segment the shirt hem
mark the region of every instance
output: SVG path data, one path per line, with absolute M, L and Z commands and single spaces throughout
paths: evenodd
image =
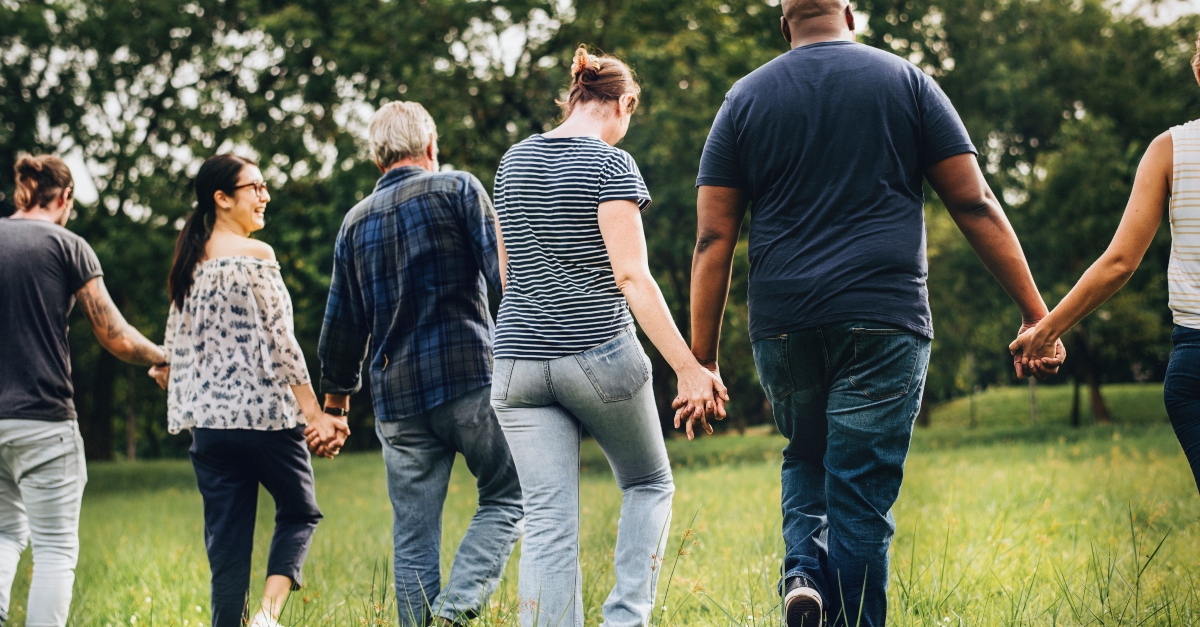
M 58 422 L 77 421 L 77 415 L 71 415 L 17 414 L 0 414 L 0 420 L 31 420 L 45 422 Z
M 777 325 L 751 333 L 751 341 L 754 342 L 781 334 L 797 332 L 802 330 L 838 322 L 871 321 L 895 325 L 928 339 L 932 340 L 934 336 L 932 326 L 916 325 L 901 317 L 873 312 L 849 311 L 834 313 L 789 324 Z

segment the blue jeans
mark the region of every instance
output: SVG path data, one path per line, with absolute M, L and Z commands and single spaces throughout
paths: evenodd
M 823 596 L 831 625 L 884 627 L 887 607 L 888 549 L 896 527 L 890 509 L 898 497 L 915 417 L 918 413 L 930 351 L 930 340 L 892 326 L 874 322 L 851 322 L 810 328 L 753 342 L 754 357 L 760 379 L 771 402 L 776 423 L 789 442 L 783 452 L 782 481 L 783 534 L 786 547 L 784 578 L 803 576 L 811 580 Z
M 311 460 L 301 425 L 290 429 L 267 431 L 244 429 L 193 428 L 193 442 L 189 451 L 204 506 L 205 545 L 210 565 L 211 587 L 212 627 L 240 627 L 246 616 L 260 483 L 272 496 L 276 509 L 274 530 L 268 556 L 266 576 L 282 575 L 292 579 L 296 588 L 300 587 L 303 566 L 317 525 L 322 516 L 316 501 Z
M 1164 400 L 1170 420 L 1191 467 L 1194 477 L 1200 490 L 1200 330 L 1176 325 L 1172 337 L 1174 348 L 1171 354 L 1164 385 Z
M 512 450 L 525 496 L 526 532 L 522 547 L 518 590 L 520 623 L 524 627 L 583 626 L 582 576 L 579 564 L 579 456 L 581 428 L 585 428 L 605 452 L 623 496 L 614 555 L 615 586 L 602 607 L 605 627 L 640 627 L 648 623 L 668 534 L 674 484 L 653 397 L 649 361 L 631 330 L 604 344 L 580 354 L 549 360 L 497 359 L 491 399 Z
M 490 387 L 484 385 L 430 411 L 396 421 L 376 422 L 376 434 L 382 442 L 389 494 L 394 513 L 394 575 L 400 626 L 424 626 L 433 614 L 460 623 L 478 615 L 497 586 L 522 529 L 522 499 L 519 481 L 507 443 L 489 403 Z M 471 473 L 477 478 L 478 508 L 456 553 L 445 589 L 441 589 L 440 556 L 443 507 L 456 454 L 461 452 Z

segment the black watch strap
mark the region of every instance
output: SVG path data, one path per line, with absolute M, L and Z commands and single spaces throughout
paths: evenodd
M 346 409 L 338 407 L 325 407 L 324 409 L 325 413 L 335 416 L 340 417 L 344 417 L 348 415 L 348 411 Z

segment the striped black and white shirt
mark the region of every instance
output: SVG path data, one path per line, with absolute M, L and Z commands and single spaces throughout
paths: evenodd
M 499 309 L 494 354 L 495 358 L 552 359 L 583 352 L 610 340 L 633 323 L 626 301 L 617 286 L 598 223 L 598 204 L 616 200 L 634 200 L 643 211 L 652 201 L 635 162 L 628 153 L 591 136 L 551 138 L 535 135 L 511 147 L 502 160 L 495 181 L 494 200 L 508 257 L 505 292 Z

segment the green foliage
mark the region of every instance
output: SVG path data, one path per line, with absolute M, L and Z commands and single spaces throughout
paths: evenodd
M 642 82 L 643 103 L 622 146 L 636 157 L 656 202 L 645 216 L 651 267 L 680 326 L 686 331 L 694 218 L 694 177 L 709 124 L 732 82 L 787 49 L 778 31 L 779 8 L 763 0 L 460 1 L 306 0 L 113 0 L 53 2 L 15 0 L 0 6 L 0 214 L 11 211 L 11 166 L 18 150 L 79 154 L 94 173 L 101 200 L 79 208 L 71 227 L 95 245 L 114 295 L 128 317 L 150 337 L 160 337 L 167 307 L 165 280 L 179 221 L 191 208 L 190 178 L 202 158 L 229 149 L 259 159 L 274 191 L 263 239 L 275 247 L 295 303 L 297 334 L 317 375 L 315 350 L 326 298 L 333 240 L 345 211 L 372 189 L 378 174 L 364 150 L 365 123 L 376 106 L 395 98 L 423 102 L 438 122 L 442 163 L 474 173 L 489 187 L 499 158 L 512 143 L 554 125 L 571 55 L 579 42 L 628 60 Z M 1050 304 L 1059 299 L 1110 238 L 1142 150 L 1154 135 L 1200 114 L 1200 94 L 1186 65 L 1198 19 L 1155 27 L 1133 17 L 1115 17 L 1102 0 L 865 0 L 858 5 L 868 19 L 863 41 L 904 56 L 938 78 L 965 120 L 994 189 L 1001 195 Z M 930 290 L 936 333 L 928 390 L 934 399 L 958 396 L 978 386 L 1012 381 L 1006 349 L 1019 324 L 1016 312 L 929 192 Z M 107 458 L 120 448 L 116 434 L 133 415 L 139 455 L 181 455 L 187 440 L 163 434 L 163 396 L 146 377 L 133 376 L 97 347 L 80 319 L 71 331 L 77 398 L 91 457 Z M 1167 349 L 1164 234 L 1125 293 L 1086 323 L 1088 367 L 1106 381 L 1160 377 Z M 738 251 L 722 349 L 722 370 L 733 395 L 730 426 L 770 422 L 770 413 L 756 376 L 747 335 L 745 244 Z M 369 397 L 366 391 L 354 400 L 352 446 L 371 447 Z M 655 390 L 665 419 L 673 390 L 673 373 L 653 350 Z

